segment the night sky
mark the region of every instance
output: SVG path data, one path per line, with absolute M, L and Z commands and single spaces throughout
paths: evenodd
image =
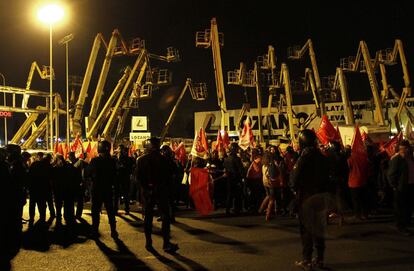
M 401 38 L 404 44 L 409 67 L 413 79 L 414 40 L 411 19 L 412 11 L 406 1 L 390 1 L 386 3 L 373 1 L 282 1 L 239 1 L 210 1 L 188 0 L 171 1 L 137 0 L 75 0 L 67 2 L 71 15 L 69 22 L 54 27 L 54 63 L 56 74 L 55 88 L 64 96 L 65 86 L 65 49 L 56 42 L 68 33 L 75 33 L 75 38 L 70 44 L 70 74 L 83 76 L 94 37 L 100 31 L 108 41 L 114 28 L 118 28 L 126 40 L 136 37 L 145 38 L 147 50 L 154 53 L 165 54 L 165 47 L 174 46 L 180 50 L 182 61 L 178 63 L 166 64 L 153 61 L 152 66 L 168 67 L 174 72 L 173 84 L 155 91 L 151 100 L 142 101 L 133 115 L 149 115 L 152 134 L 158 135 L 174 104 L 166 102 L 167 98 L 173 95 L 177 97 L 188 76 L 195 82 L 207 82 L 210 97 L 204 102 L 193 102 L 189 94 L 185 97 L 170 131 L 173 136 L 193 137 L 194 126 L 193 111 L 218 110 L 214 79 L 211 50 L 195 48 L 195 32 L 210 28 L 210 19 L 216 16 L 220 32 L 224 33 L 225 44 L 222 53 L 224 77 L 227 81 L 227 71 L 238 68 L 240 61 L 244 61 L 251 68 L 256 57 L 265 53 L 269 44 L 274 46 L 279 63 L 286 60 L 287 47 L 296 44 L 303 45 L 308 38 L 312 38 L 316 52 L 321 76 L 333 75 L 341 57 L 355 55 L 359 40 L 365 40 L 373 57 L 375 51 L 394 46 L 394 38 Z M 49 65 L 49 43 L 48 28 L 35 22 L 32 7 L 37 1 L 19 0 L 0 0 L 0 72 L 6 76 L 7 85 L 24 88 L 31 62 L 35 60 L 41 65 Z M 351 100 L 369 97 L 370 91 L 367 76 L 356 75 L 348 77 Z M 110 92 L 121 75 L 122 68 L 133 63 L 133 58 L 124 57 L 113 59 L 105 90 L 106 95 Z M 226 86 L 228 109 L 240 108 L 244 100 L 242 87 Z M 311 65 L 306 57 L 302 62 L 288 62 L 292 79 L 299 78 L 304 75 L 304 68 Z M 397 67 L 389 70 L 390 83 L 398 88 L 402 83 L 401 69 Z M 48 91 L 48 82 L 35 77 L 32 84 L 32 89 Z M 93 96 L 92 91 L 95 87 L 101 66 L 96 66 L 93 80 L 90 85 L 88 103 Z M 10 132 L 16 131 L 21 119 L 16 112 Z M 255 89 L 248 89 L 250 103 L 255 104 Z M 97 63 L 102 63 L 104 54 L 101 50 Z M 129 131 L 129 122 L 124 131 Z M 3 135 L 3 125 L 0 131 Z

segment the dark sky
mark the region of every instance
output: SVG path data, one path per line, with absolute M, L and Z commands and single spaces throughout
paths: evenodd
M 218 1 L 182 0 L 168 1 L 142 0 L 74 0 L 68 2 L 72 18 L 65 24 L 54 27 L 54 64 L 56 72 L 55 88 L 63 95 L 65 90 L 64 49 L 56 42 L 68 33 L 75 33 L 75 38 L 70 44 L 70 74 L 83 76 L 94 37 L 98 32 L 102 32 L 108 41 L 113 29 L 118 28 L 126 40 L 139 36 L 146 40 L 147 49 L 153 53 L 164 54 L 166 46 L 174 46 L 180 50 L 183 62 L 170 64 L 152 62 L 152 66 L 168 67 L 174 72 L 173 85 L 154 92 L 151 100 L 141 101 L 139 110 L 132 112 L 137 115 L 149 115 L 151 132 L 158 134 L 168 116 L 173 104 L 164 102 L 167 96 L 178 94 L 185 82 L 185 77 L 191 77 L 194 82 L 207 82 L 210 97 L 205 102 L 193 102 L 188 94 L 185 98 L 171 130 L 171 135 L 193 137 L 193 111 L 218 110 L 216 99 L 211 50 L 195 48 L 195 32 L 209 28 L 211 17 L 217 17 L 219 30 L 224 33 L 225 45 L 222 51 L 223 68 L 225 80 L 227 71 L 238 67 L 240 61 L 245 61 L 251 68 L 257 56 L 265 53 L 268 45 L 274 45 L 279 63 L 286 60 L 286 47 L 296 44 L 303 45 L 307 38 L 312 38 L 316 50 L 321 77 L 334 74 L 340 58 L 355 54 L 360 40 L 366 41 L 373 56 L 376 50 L 393 46 L 395 37 L 404 41 L 409 68 L 413 66 L 413 53 L 414 45 L 410 7 L 405 1 L 389 1 L 385 3 L 374 1 L 261 1 Z M 40 64 L 49 64 L 49 44 L 48 29 L 34 21 L 30 5 L 37 1 L 17 0 L 0 0 L 0 72 L 6 76 L 7 85 L 24 88 L 31 62 L 35 60 Z M 114 58 L 105 89 L 108 95 L 120 76 L 121 67 L 134 62 L 132 58 Z M 367 77 L 351 76 L 349 81 L 351 97 L 359 97 L 370 93 Z M 240 108 L 243 101 L 243 89 L 239 87 L 225 86 L 229 109 Z M 302 77 L 305 66 L 310 66 L 307 58 L 301 63 L 288 61 L 292 79 Z M 48 83 L 35 77 L 31 88 L 48 91 Z M 397 85 L 402 82 L 399 68 L 394 71 Z M 248 89 L 250 102 L 255 103 L 254 89 Z M 10 129 L 14 131 L 18 128 L 17 118 Z M 92 81 L 89 89 L 90 94 L 96 85 L 96 81 Z M 97 63 L 102 63 L 103 55 L 101 51 Z M 101 68 L 97 65 L 94 75 L 98 74 Z

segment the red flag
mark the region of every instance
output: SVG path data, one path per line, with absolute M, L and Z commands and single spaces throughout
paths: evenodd
M 214 151 L 217 151 L 220 159 L 224 157 L 225 149 L 223 141 L 221 134 L 221 131 L 219 130 L 217 135 L 216 144 L 214 147 Z
M 331 141 L 335 141 L 340 142 L 341 139 L 337 131 L 329 120 L 327 116 L 323 114 L 321 123 L 319 128 L 316 132 L 316 134 L 320 142 L 324 145 L 328 144 Z
M 84 151 L 82 142 L 80 137 L 79 134 L 78 134 L 75 139 L 73 145 L 72 143 L 71 151 L 74 152 L 75 152 L 75 157 L 78 158 L 84 158 Z
M 174 153 L 175 151 L 175 156 L 178 161 L 180 161 L 181 164 L 184 168 L 185 164 L 186 166 L 187 156 L 184 143 L 183 142 L 179 142 L 181 143 L 175 148 Z
M 225 149 L 227 149 L 229 147 L 230 143 L 229 134 L 228 136 L 227 130 L 224 130 L 222 138 L 223 140 L 223 144 Z
M 396 146 L 402 139 L 402 134 L 401 132 L 397 135 L 396 135 L 390 140 L 385 143 L 380 147 L 380 151 L 385 152 L 386 152 L 389 157 L 391 158 L 396 152 L 395 151 Z
M 360 130 L 358 126 L 356 126 L 354 135 L 352 143 L 351 157 L 347 160 L 350 167 L 348 182 L 349 188 L 356 188 L 364 185 L 367 180 L 368 174 L 368 168 L 369 164 L 367 152 L 361 136 Z
M 250 126 L 250 120 L 248 116 L 246 120 L 244 123 L 244 125 L 242 133 L 239 139 L 239 144 L 240 148 L 244 150 L 248 149 L 248 147 L 256 145 L 254 144 L 254 140 L 252 130 Z
M 207 215 L 213 210 L 213 206 L 210 198 L 209 187 L 209 176 L 208 169 L 204 168 L 195 168 L 191 168 L 191 174 L 190 195 L 198 212 L 202 215 Z
M 196 132 L 191 153 L 194 157 L 198 157 L 203 159 L 207 159 L 208 155 L 208 146 L 205 133 L 204 132 L 203 128 L 200 128 L 199 133 Z

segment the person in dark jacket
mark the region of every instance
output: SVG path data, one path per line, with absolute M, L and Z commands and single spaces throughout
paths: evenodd
M 37 155 L 37 160 L 32 163 L 29 169 L 29 193 L 30 197 L 29 206 L 29 227 L 33 226 L 35 214 L 35 209 L 36 204 L 39 212 L 39 223 L 45 223 L 46 213 L 46 202 L 52 192 L 51 185 L 51 174 L 50 165 L 47 160 L 43 160 L 43 153 L 39 152 Z
M 243 164 L 241 158 L 237 155 L 239 150 L 239 146 L 235 143 L 231 143 L 229 149 L 229 156 L 225 158 L 224 163 L 225 174 L 227 178 L 227 190 L 226 211 L 226 215 L 230 215 L 230 209 L 234 206 L 234 213 L 237 214 L 241 212 L 242 204 L 243 191 L 242 190 L 242 179 L 244 178 L 245 172 Z
M 105 140 L 98 143 L 98 157 L 93 158 L 90 163 L 88 169 L 88 173 L 92 181 L 92 189 L 91 193 L 92 197 L 92 238 L 99 238 L 99 230 L 100 214 L 102 205 L 104 203 L 107 214 L 111 230 L 111 237 L 115 239 L 118 238 L 118 233 L 116 230 L 116 222 L 113 201 L 115 184 L 117 175 L 116 164 L 116 160 L 112 158 L 110 154 L 111 144 Z
M 412 234 L 406 229 L 410 222 L 412 213 L 412 200 L 414 196 L 414 161 L 412 148 L 407 140 L 404 140 L 398 144 L 398 153 L 393 156 L 389 162 L 388 179 L 394 192 L 394 206 L 396 222 L 398 231 L 406 235 Z
M 290 184 L 296 195 L 298 203 L 300 230 L 303 252 L 303 259 L 294 264 L 306 270 L 312 270 L 312 256 L 314 245 L 317 251 L 317 257 L 314 259 L 313 264 L 320 268 L 323 267 L 325 244 L 325 239 L 324 235 L 328 208 L 327 207 L 327 202 L 329 198 L 329 194 L 327 193 L 329 181 L 329 163 L 327 159 L 317 147 L 317 140 L 315 132 L 306 128 L 299 133 L 299 142 L 301 154 L 290 175 Z
M 26 203 L 26 197 L 25 190 L 28 182 L 26 169 L 23 163 L 21 155 L 21 150 L 20 146 L 13 144 L 7 144 L 5 153 L 4 150 L 0 162 L 0 171 L 1 177 L 0 179 L 2 187 L 1 196 L 1 205 L 4 210 L 0 224 L 0 248 L 4 248 L 0 254 L 0 270 L 6 270 L 10 269 L 10 261 L 16 256 L 19 251 L 21 246 L 22 226 L 22 219 L 23 207 Z
M 144 145 L 147 153 L 137 159 L 136 176 L 142 190 L 144 201 L 144 212 L 145 216 L 144 221 L 144 225 L 146 241 L 146 249 L 149 251 L 153 251 L 152 242 L 152 224 L 154 213 L 154 207 L 157 203 L 158 208 L 161 213 L 162 223 L 163 247 L 164 251 L 172 253 L 178 250 L 178 245 L 170 242 L 170 225 L 171 221 L 170 214 L 170 205 L 171 183 L 173 173 L 167 158 L 160 154 L 160 139 L 153 137 L 144 143 Z
M 115 202 L 115 213 L 119 212 L 118 211 L 118 207 L 119 199 L 124 203 L 125 214 L 129 214 L 130 208 L 129 206 L 130 202 L 130 195 L 131 179 L 130 177 L 132 173 L 134 161 L 131 157 L 128 156 L 128 149 L 123 145 L 119 145 L 119 153 L 117 161 L 117 172 L 118 176 L 117 178 L 119 186 L 117 187 L 119 191 L 117 194 Z

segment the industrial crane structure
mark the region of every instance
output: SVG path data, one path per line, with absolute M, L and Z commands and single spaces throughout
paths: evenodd
M 207 88 L 205 83 L 200 83 L 194 84 L 190 78 L 187 78 L 186 81 L 185 85 L 180 94 L 163 128 L 161 132 L 160 138 L 161 142 L 163 142 L 167 134 L 171 124 L 174 119 L 175 115 L 180 104 L 182 99 L 187 91 L 188 90 L 190 91 L 192 99 L 198 101 L 202 101 L 206 99 L 207 97 Z
M 307 68 L 305 74 L 305 80 L 307 80 L 312 84 L 311 87 L 313 98 L 316 108 L 317 115 L 320 116 L 324 115 L 326 113 L 325 106 L 324 98 L 323 89 L 320 76 L 315 52 L 313 44 L 311 39 L 308 39 L 306 43 L 302 47 L 298 46 L 293 46 L 288 48 L 288 59 L 298 60 L 303 58 L 307 52 L 309 52 L 309 56 L 311 63 L 312 69 Z
M 207 48 L 211 48 L 212 52 L 213 60 L 213 64 L 215 77 L 216 89 L 218 101 L 218 105 L 220 109 L 221 113 L 221 130 L 223 130 L 229 125 L 226 122 L 227 107 L 226 102 L 224 83 L 222 68 L 222 64 L 221 57 L 220 47 L 224 45 L 224 39 L 223 33 L 218 32 L 218 28 L 216 18 L 211 18 L 211 28 L 201 32 L 196 32 L 196 47 Z
M 365 41 L 360 41 L 356 56 L 351 56 L 347 58 L 342 58 L 340 61 L 340 67 L 343 71 L 356 72 L 364 72 L 367 74 L 369 81 L 374 102 L 375 109 L 374 110 L 374 123 L 379 126 L 385 126 L 385 121 L 384 116 L 382 112 L 382 107 L 381 98 L 379 94 L 378 87 L 377 79 L 375 73 L 375 68 L 377 64 L 376 57 L 375 59 L 371 59 L 370 53 L 367 45 Z
M 381 97 L 384 104 L 386 100 L 389 96 L 390 91 L 393 97 L 398 103 L 397 111 L 394 117 L 395 125 L 398 132 L 401 132 L 401 128 L 400 117 L 402 110 L 405 108 L 410 121 L 414 124 L 414 116 L 406 106 L 405 104 L 407 97 L 411 96 L 411 88 L 410 79 L 407 62 L 402 41 L 396 38 L 393 48 L 390 48 L 383 50 L 378 51 L 377 54 L 378 62 L 381 74 L 381 80 L 383 89 L 381 92 Z M 400 97 L 393 87 L 389 85 L 386 73 L 386 66 L 396 65 L 399 60 L 402 68 L 404 85 Z
M 264 142 L 263 128 L 262 123 L 262 109 L 261 100 L 262 102 L 261 93 L 260 83 L 259 76 L 259 67 L 256 61 L 254 64 L 254 69 L 246 71 L 244 63 L 240 63 L 240 68 L 234 71 L 228 71 L 228 84 L 231 85 L 239 85 L 239 86 L 255 88 L 256 90 L 256 94 L 258 114 L 259 140 L 259 144 Z M 242 119 L 248 108 L 249 107 L 243 106 L 237 121 L 237 129 L 240 129 L 241 125 Z

